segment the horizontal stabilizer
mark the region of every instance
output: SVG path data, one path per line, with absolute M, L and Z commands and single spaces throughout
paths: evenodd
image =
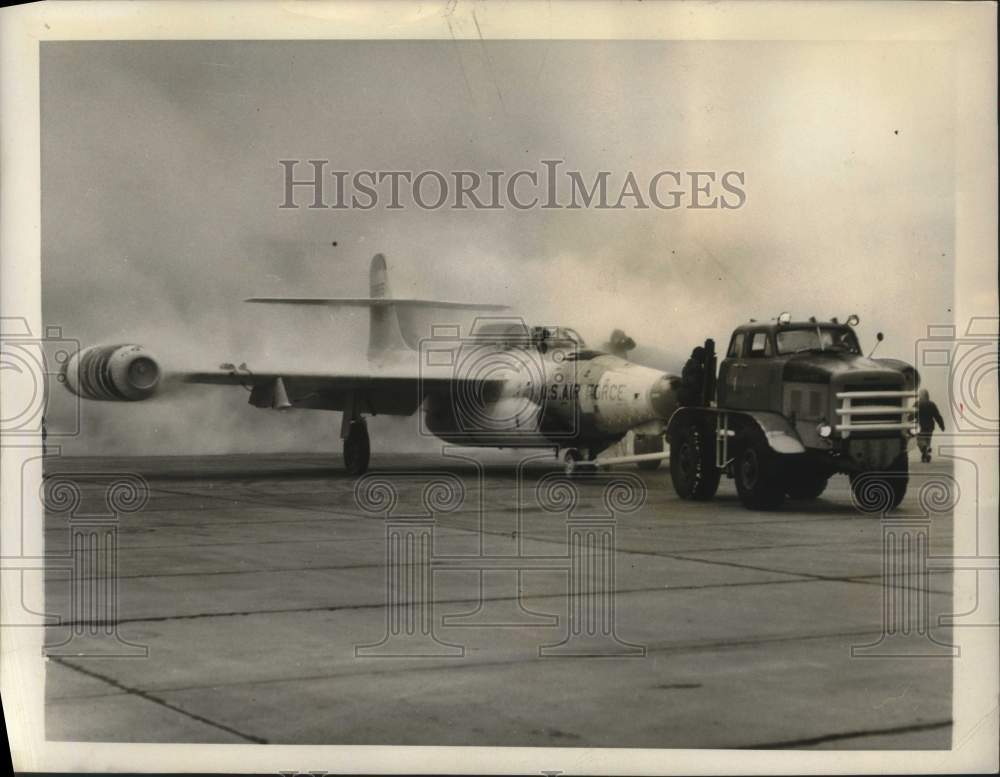
M 244 301 L 254 303 L 342 307 L 373 307 L 394 306 L 418 308 L 442 308 L 493 311 L 497 311 L 509 309 L 507 305 L 484 303 L 472 303 L 436 300 L 388 298 L 384 297 L 362 298 L 297 298 L 275 297 L 252 297 Z

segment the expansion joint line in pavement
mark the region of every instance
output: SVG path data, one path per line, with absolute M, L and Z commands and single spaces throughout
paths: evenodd
M 146 691 L 128 686 L 112 678 L 94 671 L 83 668 L 67 661 L 65 657 L 49 656 L 48 659 L 77 672 L 103 682 L 128 694 L 164 707 L 191 719 L 241 738 L 249 742 L 257 744 L 266 744 L 267 740 L 238 730 L 200 715 L 193 713 L 156 696 Z
M 823 744 L 830 742 L 851 739 L 878 736 L 887 736 L 940 729 L 950 727 L 954 722 L 950 719 L 937 721 L 878 729 L 871 729 L 822 735 L 814 737 L 745 746 L 741 746 L 737 749 L 776 749 L 799 748 Z
M 206 618 L 239 617 L 258 615 L 274 615 L 296 613 L 331 612 L 384 609 L 390 606 L 384 601 L 357 604 L 327 605 L 195 613 L 158 616 L 152 615 L 116 619 L 113 623 L 117 625 L 141 623 L 192 620 Z M 620 588 L 615 589 L 616 594 L 689 591 L 722 588 L 796 584 L 816 582 L 813 578 L 799 577 L 792 579 L 718 583 L 688 586 Z M 435 600 L 434 605 L 474 605 L 479 603 L 519 601 L 522 597 L 518 596 L 467 598 Z M 77 619 L 53 624 L 50 628 L 106 626 L 109 621 L 99 620 Z M 560 592 L 527 596 L 533 600 L 550 599 L 571 599 L 585 594 Z
M 650 550 L 615 548 L 615 553 L 623 555 L 649 556 L 711 565 L 724 566 L 787 576 L 799 581 L 806 580 L 813 581 L 836 582 L 864 585 L 880 585 L 881 575 L 868 576 L 862 575 L 845 576 L 823 575 L 808 572 L 783 570 L 762 566 L 707 559 L 686 555 L 694 551 L 686 551 L 679 553 L 673 553 Z M 510 536 L 504 531 L 490 531 L 484 528 L 466 527 L 448 524 L 446 528 L 456 531 L 472 532 L 494 536 Z M 565 546 L 565 540 L 557 540 L 534 536 L 519 530 L 519 539 L 528 540 L 540 544 L 553 544 Z M 925 589 L 915 589 L 909 586 L 897 586 L 897 587 L 923 591 Z M 949 593 L 936 591 L 926 591 L 930 593 Z M 783 546 L 775 545 L 775 548 Z
M 549 662 L 561 659 L 548 658 L 542 659 L 536 656 L 500 660 L 472 660 L 454 661 L 447 658 L 447 664 L 436 662 L 424 665 L 407 665 L 400 667 L 387 668 L 383 666 L 359 671 L 333 672 L 318 674 L 281 676 L 266 678 L 256 677 L 250 680 L 223 680 L 213 679 L 210 684 L 178 685 L 158 689 L 164 692 L 175 693 L 198 690 L 208 687 L 215 689 L 307 682 L 346 678 L 370 678 L 440 672 L 451 674 L 456 672 L 519 666 L 542 660 Z M 783 635 L 723 640 L 714 640 L 654 645 L 647 645 L 647 655 L 675 655 L 690 654 L 707 651 L 734 650 L 776 644 L 826 640 L 847 637 L 876 637 L 882 632 L 872 629 L 865 630 Z M 569 657 L 560 660 L 572 661 L 577 659 Z M 96 698 L 91 695 L 74 698 Z
M 831 575 L 824 575 L 801 571 L 780 570 L 762 566 L 728 561 L 706 559 L 679 554 L 655 554 L 674 559 L 750 570 L 755 571 L 794 576 L 806 580 L 822 582 L 838 582 L 865 585 L 883 585 L 883 575 L 851 575 L 847 576 Z M 931 593 L 950 595 L 947 591 L 932 590 L 928 588 L 900 585 L 895 588 Z M 637 553 L 645 553 L 641 551 L 633 551 Z

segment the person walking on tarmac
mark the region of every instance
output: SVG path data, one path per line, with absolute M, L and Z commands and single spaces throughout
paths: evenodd
M 917 440 L 922 462 L 926 463 L 931 461 L 931 443 L 935 421 L 943 432 L 945 427 L 937 406 L 929 397 L 928 389 L 922 389 L 919 393 L 919 397 L 917 405 L 919 431 Z

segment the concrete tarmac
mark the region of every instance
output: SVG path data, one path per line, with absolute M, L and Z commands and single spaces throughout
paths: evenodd
M 739 748 L 941 749 L 950 747 L 952 678 L 948 630 L 938 626 L 938 616 L 951 613 L 952 574 L 917 556 L 948 557 L 952 546 L 952 513 L 923 506 L 920 487 L 952 472 L 946 462 L 912 463 L 909 494 L 892 522 L 854 509 L 845 476 L 834 477 L 822 498 L 768 513 L 744 510 L 727 479 L 713 502 L 684 502 L 675 496 L 667 469 L 645 473 L 628 466 L 568 485 L 552 458 L 519 465 L 518 454 L 464 449 L 459 457 L 373 454 L 371 477 L 358 484 L 340 471 L 339 456 L 303 455 L 55 459 L 48 467 L 46 611 L 60 619 L 47 629 L 46 735 L 48 739 L 153 742 Z M 81 501 L 60 499 L 59 483 L 74 483 Z M 122 481 L 149 492 L 132 494 Z

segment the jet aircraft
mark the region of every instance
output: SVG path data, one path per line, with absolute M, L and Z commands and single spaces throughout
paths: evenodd
M 139 345 L 92 346 L 75 353 L 63 364 L 61 380 L 70 391 L 88 400 L 137 401 L 148 399 L 168 384 L 185 383 L 243 387 L 249 390 L 249 403 L 257 408 L 281 411 L 323 410 L 340 412 L 345 471 L 354 476 L 363 474 L 369 467 L 371 447 L 366 418 L 375 415 L 410 416 L 420 412 L 423 429 L 450 444 L 504 448 L 552 448 L 570 473 L 609 463 L 636 462 L 642 468 L 654 469 L 667 454 L 663 452 L 663 429 L 677 406 L 678 376 L 632 362 L 626 356 L 635 343 L 622 332 L 616 332 L 608 351 L 590 349 L 573 329 L 560 326 L 530 326 L 514 316 L 480 315 L 464 337 L 457 326 L 435 326 L 428 337 L 418 337 L 405 313 L 422 308 L 498 313 L 505 306 L 391 297 L 385 258 L 377 253 L 370 263 L 368 298 L 250 298 L 249 303 L 332 307 L 367 307 L 369 316 L 368 369 L 356 371 L 302 372 L 289 364 L 262 372 L 224 362 L 217 370 L 163 374 L 155 358 Z M 629 434 L 634 433 L 634 453 L 597 460 L 597 456 Z

